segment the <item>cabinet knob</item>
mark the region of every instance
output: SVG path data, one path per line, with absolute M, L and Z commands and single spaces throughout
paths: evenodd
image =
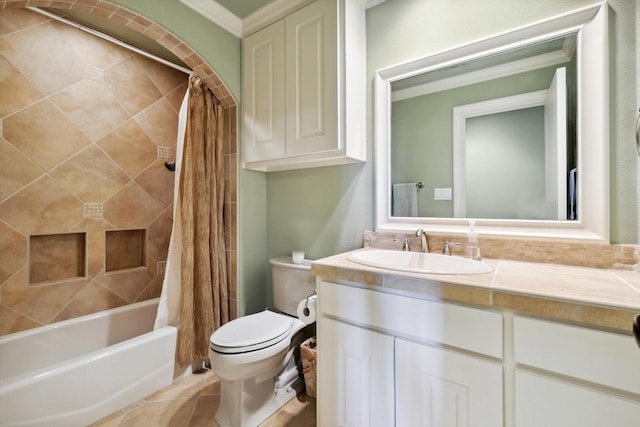
M 640 348 L 640 314 L 639 314 L 635 316 L 633 324 L 633 333 L 637 344 Z

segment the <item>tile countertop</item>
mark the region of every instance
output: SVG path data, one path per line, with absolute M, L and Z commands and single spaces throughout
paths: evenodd
M 633 317 L 640 312 L 640 274 L 634 271 L 622 270 L 612 270 L 496 259 L 482 259 L 494 269 L 491 273 L 467 275 L 453 275 L 408 273 L 367 266 L 347 260 L 349 253 L 371 249 L 365 248 L 332 256 L 314 261 L 312 265 L 312 272 L 321 278 L 341 282 L 355 282 L 375 287 L 379 290 L 436 300 L 441 300 L 521 313 L 631 334 Z

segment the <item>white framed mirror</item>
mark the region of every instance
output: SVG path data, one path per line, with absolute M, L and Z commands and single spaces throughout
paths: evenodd
M 376 231 L 406 231 L 421 228 L 430 233 L 465 233 L 470 219 L 475 219 L 481 234 L 490 235 L 609 242 L 609 183 L 608 6 L 603 2 L 469 44 L 380 70 L 375 73 L 374 118 L 376 185 Z M 511 131 L 498 131 L 500 122 L 509 124 Z

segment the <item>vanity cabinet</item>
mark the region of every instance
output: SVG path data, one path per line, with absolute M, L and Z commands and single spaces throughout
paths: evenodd
M 516 316 L 514 322 L 514 350 L 516 364 L 515 381 L 515 426 L 520 427 L 555 426 L 570 427 L 607 426 L 636 426 L 640 424 L 640 353 L 636 347 L 633 337 L 576 326 Z
M 365 0 L 317 0 L 310 4 L 246 38 L 243 43 L 243 112 L 244 142 L 243 159 L 245 168 L 263 171 L 274 171 L 366 161 L 365 118 L 366 81 L 365 60 Z
M 318 427 L 356 426 L 555 427 L 630 427 L 640 425 L 640 354 L 633 336 L 524 316 L 511 312 L 422 299 L 416 295 L 351 282 L 340 284 L 318 278 Z
M 502 321 L 501 313 L 390 294 L 318 280 L 319 322 L 318 327 L 318 426 L 457 426 L 503 426 Z

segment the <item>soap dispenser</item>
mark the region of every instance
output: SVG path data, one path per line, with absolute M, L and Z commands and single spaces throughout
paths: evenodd
M 481 255 L 479 246 L 478 241 L 478 235 L 475 229 L 475 220 L 469 220 L 469 229 L 467 233 L 467 244 L 465 248 L 465 257 L 470 258 L 474 260 L 481 261 Z

